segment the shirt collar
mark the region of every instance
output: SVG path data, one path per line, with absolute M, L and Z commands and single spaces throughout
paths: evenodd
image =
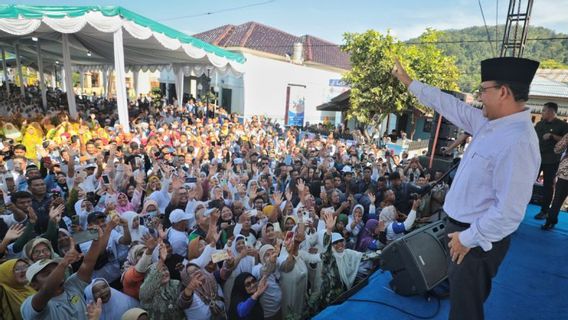
M 524 122 L 530 119 L 530 109 L 529 107 L 525 107 L 523 111 L 512 114 L 498 119 L 490 120 L 487 125 L 488 125 L 489 130 L 490 129 L 502 126 L 506 126 L 515 123 L 520 122 Z

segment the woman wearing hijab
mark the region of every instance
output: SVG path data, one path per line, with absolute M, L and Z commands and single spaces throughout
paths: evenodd
M 144 236 L 145 245 L 138 244 L 134 246 L 129 250 L 127 260 L 124 264 L 123 269 L 123 273 L 121 279 L 123 286 L 123 292 L 128 295 L 136 299 L 139 299 L 140 288 L 145 278 L 146 273 L 152 263 L 152 256 L 154 249 L 157 245 L 157 240 L 150 236 Z
M 166 248 L 162 244 L 160 251 L 159 261 L 151 265 L 140 288 L 139 296 L 141 305 L 143 309 L 147 310 L 149 317 L 154 320 L 178 320 L 184 317 L 183 311 L 178 306 L 177 301 L 179 293 L 182 289 L 180 281 L 170 279 L 170 275 L 165 263 L 167 252 Z
M 143 208 L 140 214 L 144 221 L 144 225 L 149 228 L 155 228 L 158 226 L 153 223 L 154 218 L 160 218 L 161 214 L 159 211 L 159 208 L 157 202 L 153 200 L 146 200 L 144 203 Z
M 269 222 L 269 223 L 265 224 L 262 228 L 260 241 L 257 241 L 256 246 L 257 250 L 258 249 L 264 245 L 269 244 L 275 247 L 279 247 L 281 243 L 281 239 L 278 238 L 276 233 L 275 231 L 274 224 Z
M 55 253 L 52 246 L 51 242 L 44 238 L 38 237 L 31 240 L 25 245 L 24 250 L 24 258 L 31 260 L 32 262 L 36 262 L 43 259 L 53 259 L 59 257 Z
M 132 201 L 129 200 L 127 194 L 123 193 L 122 192 L 118 193 L 116 200 L 116 211 L 121 214 L 122 214 L 129 211 L 137 211 L 140 205 L 142 193 L 138 190 L 136 190 L 132 199 Z
M 279 284 L 280 274 L 279 270 L 280 262 L 277 258 L 279 256 L 280 248 L 278 250 L 268 243 L 260 248 L 259 253 L 260 263 L 253 267 L 252 273 L 257 279 L 266 278 L 267 286 L 266 290 L 260 299 L 260 302 L 263 308 L 265 319 L 281 319 L 282 315 L 281 309 L 282 291 Z
M 378 239 L 381 230 L 380 225 L 384 228 L 384 222 L 380 222 L 374 219 L 369 219 L 366 224 L 360 235 L 357 243 L 356 250 L 363 253 L 369 250 L 375 251 L 383 247 L 383 246 Z
M 140 224 L 140 216 L 136 212 L 132 211 L 127 211 L 122 214 L 122 218 L 126 220 L 128 224 L 128 226 L 130 233 L 132 242 L 140 242 L 142 238 L 145 234 L 149 234 L 149 229 L 146 227 Z
M 125 312 L 120 319 L 121 320 L 149 320 L 148 313 L 144 310 L 140 308 L 132 308 Z
M 305 226 L 302 222 L 302 215 L 299 215 L 300 222 L 292 237 L 287 240 L 278 259 L 282 261 L 280 265 L 280 284 L 282 292 L 281 308 L 283 319 L 303 319 L 307 317 L 306 299 L 306 295 L 308 288 L 308 264 L 313 263 L 317 263 L 321 261 L 318 254 L 310 254 L 306 251 L 300 249 L 300 244 L 305 240 Z
M 111 288 L 106 280 L 101 278 L 97 278 L 92 280 L 91 284 L 87 286 L 84 290 L 85 297 L 88 303 L 96 301 L 100 298 L 102 301 L 102 311 L 99 320 L 110 320 L 119 319 L 124 313 L 130 309 L 138 306 L 139 302 L 135 299 L 115 289 Z
M 255 264 L 255 258 L 249 255 L 250 251 L 247 247 L 245 237 L 242 235 L 237 235 L 231 244 L 231 250 L 232 254 L 235 259 L 233 265 L 229 265 L 228 267 L 231 273 L 228 277 L 223 286 L 223 290 L 225 294 L 226 304 L 230 306 L 230 300 L 231 296 L 230 294 L 232 291 L 235 279 L 242 273 L 245 272 L 251 273 L 253 268 Z
M 363 223 L 364 207 L 360 204 L 358 204 L 353 207 L 352 213 L 349 217 L 348 223 L 345 228 L 348 233 L 349 231 L 349 236 L 347 240 L 347 247 L 351 249 L 355 249 L 362 229 L 364 229 L 365 224 Z
M 26 298 L 36 293 L 36 290 L 30 287 L 26 278 L 26 272 L 29 265 L 24 259 L 12 259 L 0 264 L 0 307 L 2 319 L 9 320 L 21 320 L 22 318 L 20 310 L 20 307 Z
M 180 272 L 182 280 L 182 284 L 185 289 L 180 294 L 178 300 L 178 305 L 185 313 L 186 319 L 197 320 L 219 320 L 226 319 L 225 309 L 225 305 L 223 297 L 223 291 L 212 274 L 202 269 L 198 265 L 190 263 Z
M 324 247 L 327 249 L 320 255 L 323 263 L 322 278 L 323 279 L 316 306 L 314 311 L 320 310 L 326 307 L 344 292 L 353 286 L 362 257 L 362 253 L 349 249 L 345 249 L 345 241 L 342 235 L 338 233 L 332 233 L 335 226 L 337 217 L 333 217 L 333 213 L 327 212 L 323 216 L 326 224 L 326 232 L 324 235 Z
M 231 295 L 231 302 L 229 312 L 229 319 L 248 320 L 257 320 L 264 319 L 264 313 L 261 305 L 258 301 L 265 291 L 267 287 L 266 279 L 261 280 L 259 284 L 256 278 L 251 274 L 247 272 L 242 272 L 235 280 L 235 285 L 232 290 Z

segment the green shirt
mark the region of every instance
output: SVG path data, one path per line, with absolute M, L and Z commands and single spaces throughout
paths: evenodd
M 560 162 L 561 155 L 554 153 L 554 147 L 557 141 L 551 137 L 547 140 L 544 140 L 543 137 L 546 133 L 551 133 L 561 137 L 568 133 L 568 123 L 560 119 L 556 118 L 550 122 L 543 120 L 539 121 L 536 125 L 535 128 L 539 141 L 539 146 L 542 160 L 542 164 L 551 164 Z

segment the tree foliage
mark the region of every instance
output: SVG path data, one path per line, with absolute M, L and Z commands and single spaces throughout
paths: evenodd
M 369 30 L 363 33 L 344 33 L 345 44 L 341 48 L 350 54 L 352 70 L 344 74 L 343 78 L 351 87 L 350 103 L 351 107 L 347 114 L 348 118 L 354 118 L 363 123 L 367 123 L 373 119 L 375 115 L 385 116 L 390 113 L 400 114 L 412 106 L 425 110 L 400 82 L 391 75 L 395 57 L 399 58 L 413 78 L 444 89 L 457 90 L 457 82 L 459 74 L 453 58 L 445 55 L 434 44 L 441 34 L 434 30 L 428 30 L 421 37 L 422 42 L 432 42 L 432 44 L 419 46 L 406 44 L 398 40 L 389 33 L 383 34 L 374 30 Z

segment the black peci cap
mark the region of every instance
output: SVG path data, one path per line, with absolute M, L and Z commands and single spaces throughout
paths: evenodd
M 481 82 L 490 81 L 495 81 L 512 82 L 520 84 L 530 85 L 539 66 L 539 62 L 529 59 L 509 57 L 502 57 L 498 58 L 494 58 L 483 60 L 481 63 Z

